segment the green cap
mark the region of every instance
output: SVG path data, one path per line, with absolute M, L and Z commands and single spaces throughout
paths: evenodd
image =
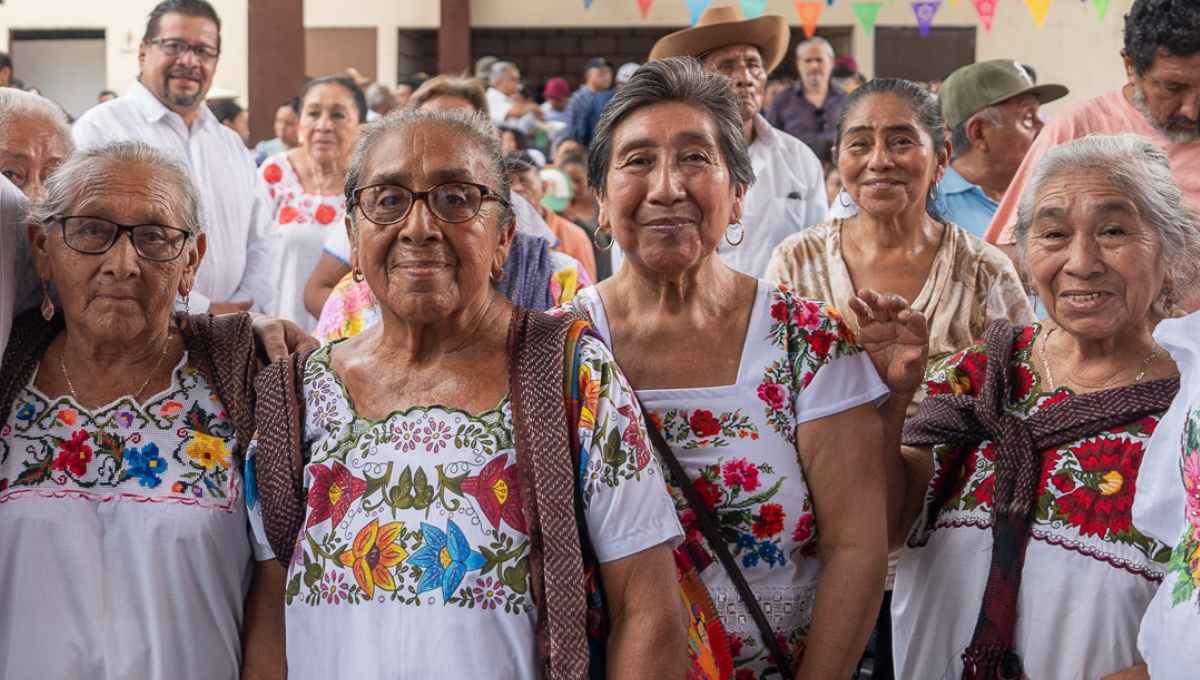
M 563 212 L 574 196 L 570 177 L 561 170 L 553 168 L 548 168 L 540 170 L 540 176 L 543 181 L 545 192 L 540 204 L 555 212 Z
M 947 127 L 952 130 L 983 109 L 1026 93 L 1035 94 L 1042 104 L 1067 96 L 1067 87 L 1055 84 L 1034 85 L 1029 73 L 1017 60 L 1000 59 L 975 63 L 958 69 L 944 80 L 938 94 L 938 101 Z

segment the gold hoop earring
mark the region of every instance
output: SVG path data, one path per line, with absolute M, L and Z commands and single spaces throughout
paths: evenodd
M 353 281 L 357 283 L 362 283 L 365 279 L 365 275 L 357 267 L 352 269 L 351 276 Z
M 503 268 L 501 268 L 497 271 L 490 272 L 489 276 L 490 280 L 494 283 L 499 283 L 503 278 L 505 273 Z
M 608 236 L 608 242 L 607 246 L 602 246 L 599 242 L 598 237 L 603 231 L 603 227 L 598 227 L 594 233 L 592 239 L 596 249 L 602 252 L 609 252 L 615 243 L 615 237 L 611 236 Z
M 44 292 L 44 296 L 40 310 L 45 321 L 50 321 L 53 317 L 55 313 L 55 308 L 48 289 L 48 281 L 44 280 L 42 282 Z
M 738 222 L 728 228 L 725 234 L 725 241 L 732 247 L 736 247 L 744 241 L 745 235 L 745 230 L 742 224 Z M 729 235 L 731 230 L 740 233 L 740 236 L 736 242 L 732 241 Z

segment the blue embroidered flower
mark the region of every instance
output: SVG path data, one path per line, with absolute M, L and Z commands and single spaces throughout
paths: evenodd
M 759 558 L 758 554 L 755 552 L 746 553 L 742 558 L 742 563 L 743 567 L 748 568 L 754 567 L 758 564 Z
M 129 477 L 137 478 L 141 487 L 156 488 L 161 484 L 161 474 L 165 471 L 167 464 L 166 460 L 160 456 L 158 447 L 152 441 L 140 450 L 136 448 L 128 448 L 125 452 L 125 457 L 129 464 L 127 472 Z
M 256 456 L 247 457 L 244 467 L 244 479 L 247 507 L 253 509 L 257 503 L 259 496 L 257 486 L 256 463 Z
M 417 588 L 418 594 L 438 587 L 442 588 L 444 602 L 450 599 L 468 571 L 478 570 L 486 564 L 486 560 L 480 552 L 471 551 L 464 534 L 453 521 L 448 521 L 448 533 L 422 522 L 421 527 L 425 545 L 407 559 L 407 563 L 423 568 L 424 572 Z
M 742 534 L 737 540 L 736 546 L 739 551 L 752 550 L 755 548 L 755 541 L 754 537 L 748 534 Z
M 37 411 L 32 404 L 27 404 L 18 410 L 17 415 L 17 420 L 27 421 L 32 420 Z

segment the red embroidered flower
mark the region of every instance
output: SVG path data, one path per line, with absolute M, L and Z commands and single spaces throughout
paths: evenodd
M 1068 473 L 1064 472 L 1059 472 L 1052 477 L 1052 483 L 1061 493 L 1070 493 L 1075 487 L 1075 485 Z
M 1108 431 L 1117 434 L 1124 434 L 1128 432 L 1132 434 L 1139 434 L 1147 437 L 1153 434 L 1157 426 L 1157 420 L 1150 416 L 1146 416 L 1126 424 L 1115 426 Z
M 786 393 L 782 386 L 774 383 L 767 382 L 760 385 L 757 390 L 759 398 L 767 404 L 771 409 L 778 410 L 784 408 L 784 401 Z
M 717 505 L 722 499 L 722 493 L 720 488 L 714 483 L 705 477 L 701 477 L 694 482 L 694 486 L 706 508 L 711 512 L 714 512 Z
M 978 464 L 978 456 L 992 463 L 982 482 L 971 492 L 978 506 L 990 507 L 993 501 L 995 469 L 995 448 L 993 443 L 989 442 L 983 448 L 979 449 L 970 459 L 971 465 L 964 469 L 964 479 L 970 479 Z
M 87 467 L 92 458 L 92 448 L 86 444 L 90 439 L 90 435 L 85 430 L 79 430 L 72 436 L 71 440 L 62 442 L 60 452 L 52 464 L 53 470 L 65 471 L 77 478 L 86 474 Z
M 797 543 L 804 543 L 812 538 L 814 531 L 814 515 L 810 512 L 804 512 L 798 519 L 793 531 L 792 540 Z
M 1022 331 L 1014 340 L 1013 350 L 1015 352 L 1023 350 L 1030 346 L 1031 341 L 1033 337 L 1034 329 L 1031 325 L 1030 327 L 1025 327 Z
M 332 206 L 323 204 L 319 206 L 315 212 L 315 220 L 321 224 L 328 225 L 337 217 L 337 210 Z
M 285 206 L 280 209 L 278 220 L 279 224 L 287 224 L 293 222 L 297 216 L 297 210 L 291 206 Z
M 736 669 L 734 680 L 758 680 L 758 679 L 753 670 L 748 668 Z M 735 659 L 738 654 L 734 654 Z
M 785 518 L 785 514 L 781 506 L 775 503 L 766 503 L 760 507 L 758 519 L 754 522 L 752 530 L 756 538 L 763 540 L 775 536 L 783 530 Z
M 967 351 L 957 365 L 957 372 L 966 383 L 955 390 L 956 393 L 973 395 L 977 394 L 984 381 L 986 374 L 987 361 L 986 354 L 981 351 Z
M 1061 455 L 1057 448 L 1042 452 L 1041 467 L 1037 492 L 1037 497 L 1041 497 L 1047 490 L 1049 484 L 1061 459 Z M 1058 486 L 1057 480 L 1054 486 Z
M 278 164 L 274 163 L 269 163 L 263 170 L 263 177 L 267 183 L 272 184 L 279 182 L 282 178 L 282 170 Z
M 1010 373 L 1010 378 L 1011 398 L 1015 401 L 1022 401 L 1030 395 L 1034 384 L 1034 375 L 1028 366 L 1018 364 L 1017 366 L 1013 367 Z
M 787 304 L 782 300 L 778 300 L 771 305 L 771 318 L 777 322 L 782 323 L 787 322 Z
M 366 481 L 354 477 L 348 468 L 336 461 L 332 465 L 332 469 L 319 465 L 310 468 L 313 478 L 312 487 L 308 495 L 307 504 L 312 510 L 306 526 L 311 527 L 331 517 L 335 527 L 341 523 L 351 504 L 365 493 L 368 485 Z
M 483 513 L 495 529 L 499 529 L 501 519 L 508 523 L 515 531 L 526 533 L 526 521 L 523 513 L 522 498 L 519 483 L 519 472 L 516 463 L 505 469 L 506 456 L 500 456 L 489 462 L 477 476 L 464 479 L 461 487 L 463 492 L 476 498 Z
M 698 540 L 703 537 L 703 532 L 695 513 L 691 508 L 680 513 L 680 522 L 686 533 L 686 538 Z
M 795 319 L 798 326 L 803 329 L 814 330 L 820 327 L 822 319 L 821 314 L 822 309 L 820 305 L 810 300 L 796 300 L 796 306 Z
M 758 469 L 744 458 L 727 461 L 723 467 L 723 479 L 726 487 L 739 487 L 748 492 L 752 492 L 759 487 Z
M 1078 476 L 1079 486 L 1069 494 L 1059 499 L 1058 505 L 1070 524 L 1077 526 L 1083 535 L 1103 537 L 1109 532 L 1118 533 L 1128 529 L 1132 523 L 1131 510 L 1136 490 L 1136 476 L 1145 450 L 1140 443 L 1104 440 L 1092 440 L 1071 448 L 1082 471 Z
M 728 638 L 731 654 L 733 658 L 737 658 L 741 654 L 744 642 L 741 637 L 733 634 L 729 634 Z
M 1044 409 L 1067 400 L 1071 398 L 1072 394 L 1067 391 L 1057 391 L 1050 397 L 1042 401 L 1039 405 L 1039 409 Z
M 710 411 L 704 410 L 698 410 L 692 414 L 689 420 L 689 424 L 693 433 L 702 438 L 711 437 L 720 434 L 722 429 L 719 421 L 714 417 Z
M 836 339 L 835 335 L 827 331 L 815 331 L 809 334 L 807 340 L 814 353 L 820 362 L 824 362 L 827 358 L 833 343 Z

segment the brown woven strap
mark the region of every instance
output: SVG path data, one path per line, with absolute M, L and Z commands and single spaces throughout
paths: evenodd
M 251 316 L 246 313 L 218 315 L 198 314 L 189 316 L 186 323 L 181 323 L 182 335 L 191 361 L 203 371 L 211 388 L 216 394 L 232 420 L 239 445 L 235 460 L 240 464 L 247 446 L 255 434 L 255 404 L 254 379 L 258 369 Z
M 37 367 L 49 346 L 65 326 L 60 312 L 49 323 L 43 319 L 39 310 L 35 309 L 20 315 L 14 320 L 0 370 L 0 427 L 7 423 L 17 396 L 32 380 Z
M 269 544 L 280 562 L 288 567 L 304 520 L 307 494 L 303 484 L 304 457 L 302 447 L 304 424 L 303 373 L 310 351 L 298 355 L 293 354 L 266 367 L 255 380 L 257 395 L 256 415 L 259 429 L 256 456 L 256 476 L 264 528 Z
M 580 680 L 588 676 L 589 656 L 586 632 L 586 595 L 580 537 L 575 514 L 575 483 L 571 452 L 565 386 L 564 356 L 567 333 L 579 316 L 554 317 L 518 306 L 513 313 L 509 331 L 510 389 L 513 418 L 513 434 L 530 546 L 531 577 L 537 612 L 537 638 L 547 680 Z

